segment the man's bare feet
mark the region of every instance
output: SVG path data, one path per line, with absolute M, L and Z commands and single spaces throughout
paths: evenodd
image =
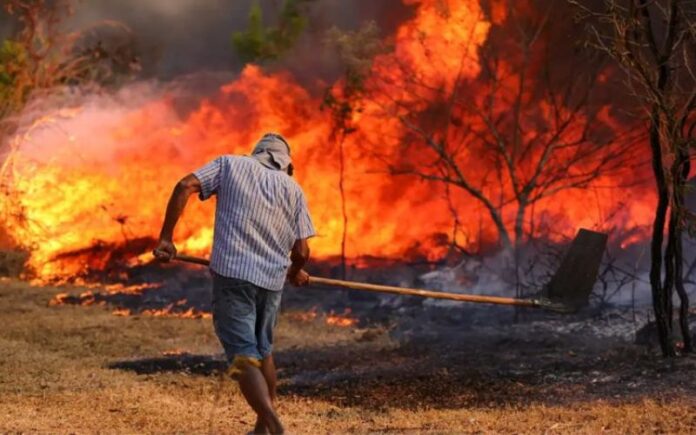
M 270 433 L 265 425 L 261 419 L 261 418 L 257 417 L 256 423 L 253 432 L 253 434 L 260 435 L 265 435 Z
M 269 430 L 269 433 L 274 435 L 279 434 L 284 434 L 284 428 L 281 423 L 278 417 L 274 413 L 266 418 L 266 426 Z

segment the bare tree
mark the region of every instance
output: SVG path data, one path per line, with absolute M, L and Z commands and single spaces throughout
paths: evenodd
M 650 277 L 655 315 L 663 354 L 670 357 L 676 353 L 672 335 L 672 297 L 675 289 L 680 299 L 680 327 L 685 352 L 693 350 L 688 324 L 688 296 L 684 287 L 682 233 L 685 228 L 693 228 L 692 215 L 685 209 L 684 202 L 686 183 L 690 170 L 690 152 L 696 141 L 696 7 L 693 1 L 665 0 L 605 0 L 603 10 L 595 10 L 578 1 L 572 1 L 585 16 L 594 46 L 617 61 L 626 75 L 626 85 L 631 95 L 642 107 L 643 118 L 647 121 L 653 168 L 658 198 L 651 243 L 651 264 Z M 665 247 L 665 228 L 667 237 Z
M 388 120 L 398 120 L 402 127 L 401 146 L 386 153 L 373 150 L 394 175 L 410 175 L 429 181 L 450 185 L 482 205 L 497 230 L 501 245 L 510 252 L 524 239 L 530 208 L 539 201 L 553 197 L 563 190 L 587 187 L 600 176 L 623 167 L 629 159 L 630 138 L 617 136 L 600 101 L 593 99 L 593 90 L 601 71 L 601 63 L 578 53 L 558 59 L 559 50 L 553 47 L 552 35 L 562 34 L 550 18 L 559 6 L 552 1 L 541 10 L 530 11 L 510 0 L 506 24 L 495 30 L 477 53 L 481 71 L 474 79 L 464 66 L 471 62 L 470 53 L 446 53 L 461 56 L 461 67 L 451 84 L 430 82 L 406 63 L 399 63 L 395 56 L 392 66 L 400 70 L 397 82 L 388 75 L 369 78 L 364 95 L 382 108 L 381 116 Z

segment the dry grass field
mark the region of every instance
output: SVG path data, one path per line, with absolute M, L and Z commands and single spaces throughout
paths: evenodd
M 533 371 L 516 378 L 480 367 L 482 359 L 469 349 L 439 361 L 437 348 L 405 349 L 381 330 L 365 331 L 332 327 L 316 322 L 302 322 L 286 312 L 279 327 L 277 354 L 281 368 L 280 411 L 290 433 L 694 433 L 696 426 L 693 359 L 671 371 L 652 359 L 642 363 L 634 356 L 613 360 L 613 365 L 644 365 L 651 387 L 640 388 L 632 394 L 622 394 L 635 386 L 639 378 L 617 376 L 608 388 L 590 387 L 580 368 L 553 362 L 558 380 L 539 381 Z M 209 320 L 141 316 L 117 317 L 108 307 L 48 306 L 49 300 L 62 289 L 32 287 L 23 282 L 5 279 L 0 285 L 0 433 L 246 433 L 255 419 L 233 384 L 221 384 L 212 371 L 218 364 L 214 358 L 220 351 Z M 352 377 L 331 378 L 333 368 L 354 372 Z M 595 361 L 589 370 L 600 370 L 612 357 Z M 692 381 L 679 387 L 684 376 Z M 463 369 L 455 369 L 455 360 Z

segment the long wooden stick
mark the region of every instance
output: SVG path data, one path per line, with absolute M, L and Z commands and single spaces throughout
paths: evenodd
M 430 298 L 453 300 L 465 302 L 484 303 L 502 305 L 510 305 L 528 307 L 543 307 L 544 305 L 541 301 L 534 299 L 523 299 L 503 297 L 463 294 L 434 291 L 364 283 L 310 276 L 309 283 L 315 285 L 327 285 L 363 291 L 415 296 Z M 177 260 L 202 265 L 209 265 L 208 259 L 179 254 L 174 258 Z
M 309 280 L 310 284 L 335 286 L 364 291 L 416 296 L 427 298 L 445 299 L 466 302 L 483 303 L 503 305 L 511 305 L 529 307 L 536 307 L 541 306 L 539 301 L 532 299 L 522 299 L 502 297 L 452 293 L 391 286 L 364 283 L 310 276 Z

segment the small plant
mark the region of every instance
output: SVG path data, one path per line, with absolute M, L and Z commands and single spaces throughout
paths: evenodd
M 293 47 L 306 28 L 307 19 L 303 13 L 305 6 L 315 0 L 285 0 L 279 12 L 277 25 L 269 27 L 263 25 L 263 11 L 258 1 L 253 2 L 249 15 L 249 23 L 246 31 L 236 32 L 232 35 L 232 44 L 244 62 L 253 62 L 275 60 L 279 58 Z

